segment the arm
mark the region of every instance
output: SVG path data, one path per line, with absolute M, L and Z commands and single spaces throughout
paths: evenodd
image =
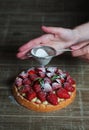
M 70 47 L 74 50 L 72 53 L 73 56 L 79 56 L 85 59 L 88 59 L 89 61 L 89 22 L 85 24 L 84 24 L 74 28 L 74 29 L 77 33 L 78 35 L 77 36 L 78 40 L 78 44 L 76 44 Z
M 89 22 L 84 24 L 83 24 L 74 28 L 74 32 L 75 30 L 78 38 L 78 42 L 84 42 L 89 40 Z
M 82 54 L 81 48 L 83 49 L 85 47 L 88 45 L 89 35 L 89 23 L 88 23 L 81 25 L 74 28 L 75 29 L 70 29 L 58 27 L 50 27 L 42 26 L 42 30 L 47 33 L 37 38 L 30 40 L 30 41 L 19 48 L 19 52 L 17 53 L 17 57 L 21 59 L 26 59 L 27 57 L 26 58 L 26 53 L 31 49 L 36 46 L 43 45 L 48 45 L 52 47 L 57 51 L 57 55 L 61 54 L 58 51 L 59 49 L 70 48 L 74 50 L 72 54 L 74 56 L 80 56 L 85 54 L 86 50 L 86 48 L 84 49 L 84 53 Z M 81 54 L 80 52 L 81 50 Z

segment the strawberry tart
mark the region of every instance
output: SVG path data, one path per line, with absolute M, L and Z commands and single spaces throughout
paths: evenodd
M 21 72 L 16 78 L 13 87 L 13 94 L 18 103 L 23 106 L 29 109 L 40 112 L 48 112 L 61 109 L 65 107 L 71 103 L 72 103 L 76 95 L 76 84 L 75 80 L 71 77 L 69 73 L 63 71 L 56 67 L 35 67 L 28 70 Z

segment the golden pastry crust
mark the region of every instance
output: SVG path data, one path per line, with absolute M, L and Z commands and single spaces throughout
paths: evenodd
M 33 102 L 28 100 L 21 95 L 18 91 L 17 87 L 14 85 L 13 88 L 13 94 L 18 103 L 27 108 L 35 111 L 42 112 L 49 112 L 62 109 L 63 108 L 64 108 L 70 104 L 74 101 L 76 94 L 76 85 L 77 84 L 73 85 L 75 88 L 75 89 L 72 93 L 71 91 L 70 98 L 68 99 L 63 99 L 63 102 L 62 100 L 58 102 L 60 103 L 57 105 L 52 105 L 48 103 L 49 104 L 37 103 Z

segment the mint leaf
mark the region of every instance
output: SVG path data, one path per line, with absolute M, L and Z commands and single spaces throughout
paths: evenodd
M 55 75 L 50 79 L 53 81 L 61 77 L 59 75 Z

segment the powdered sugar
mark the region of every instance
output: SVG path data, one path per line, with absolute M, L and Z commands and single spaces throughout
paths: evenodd
M 36 56 L 40 57 L 44 57 L 48 56 L 48 53 L 43 49 L 38 49 L 35 54 Z

